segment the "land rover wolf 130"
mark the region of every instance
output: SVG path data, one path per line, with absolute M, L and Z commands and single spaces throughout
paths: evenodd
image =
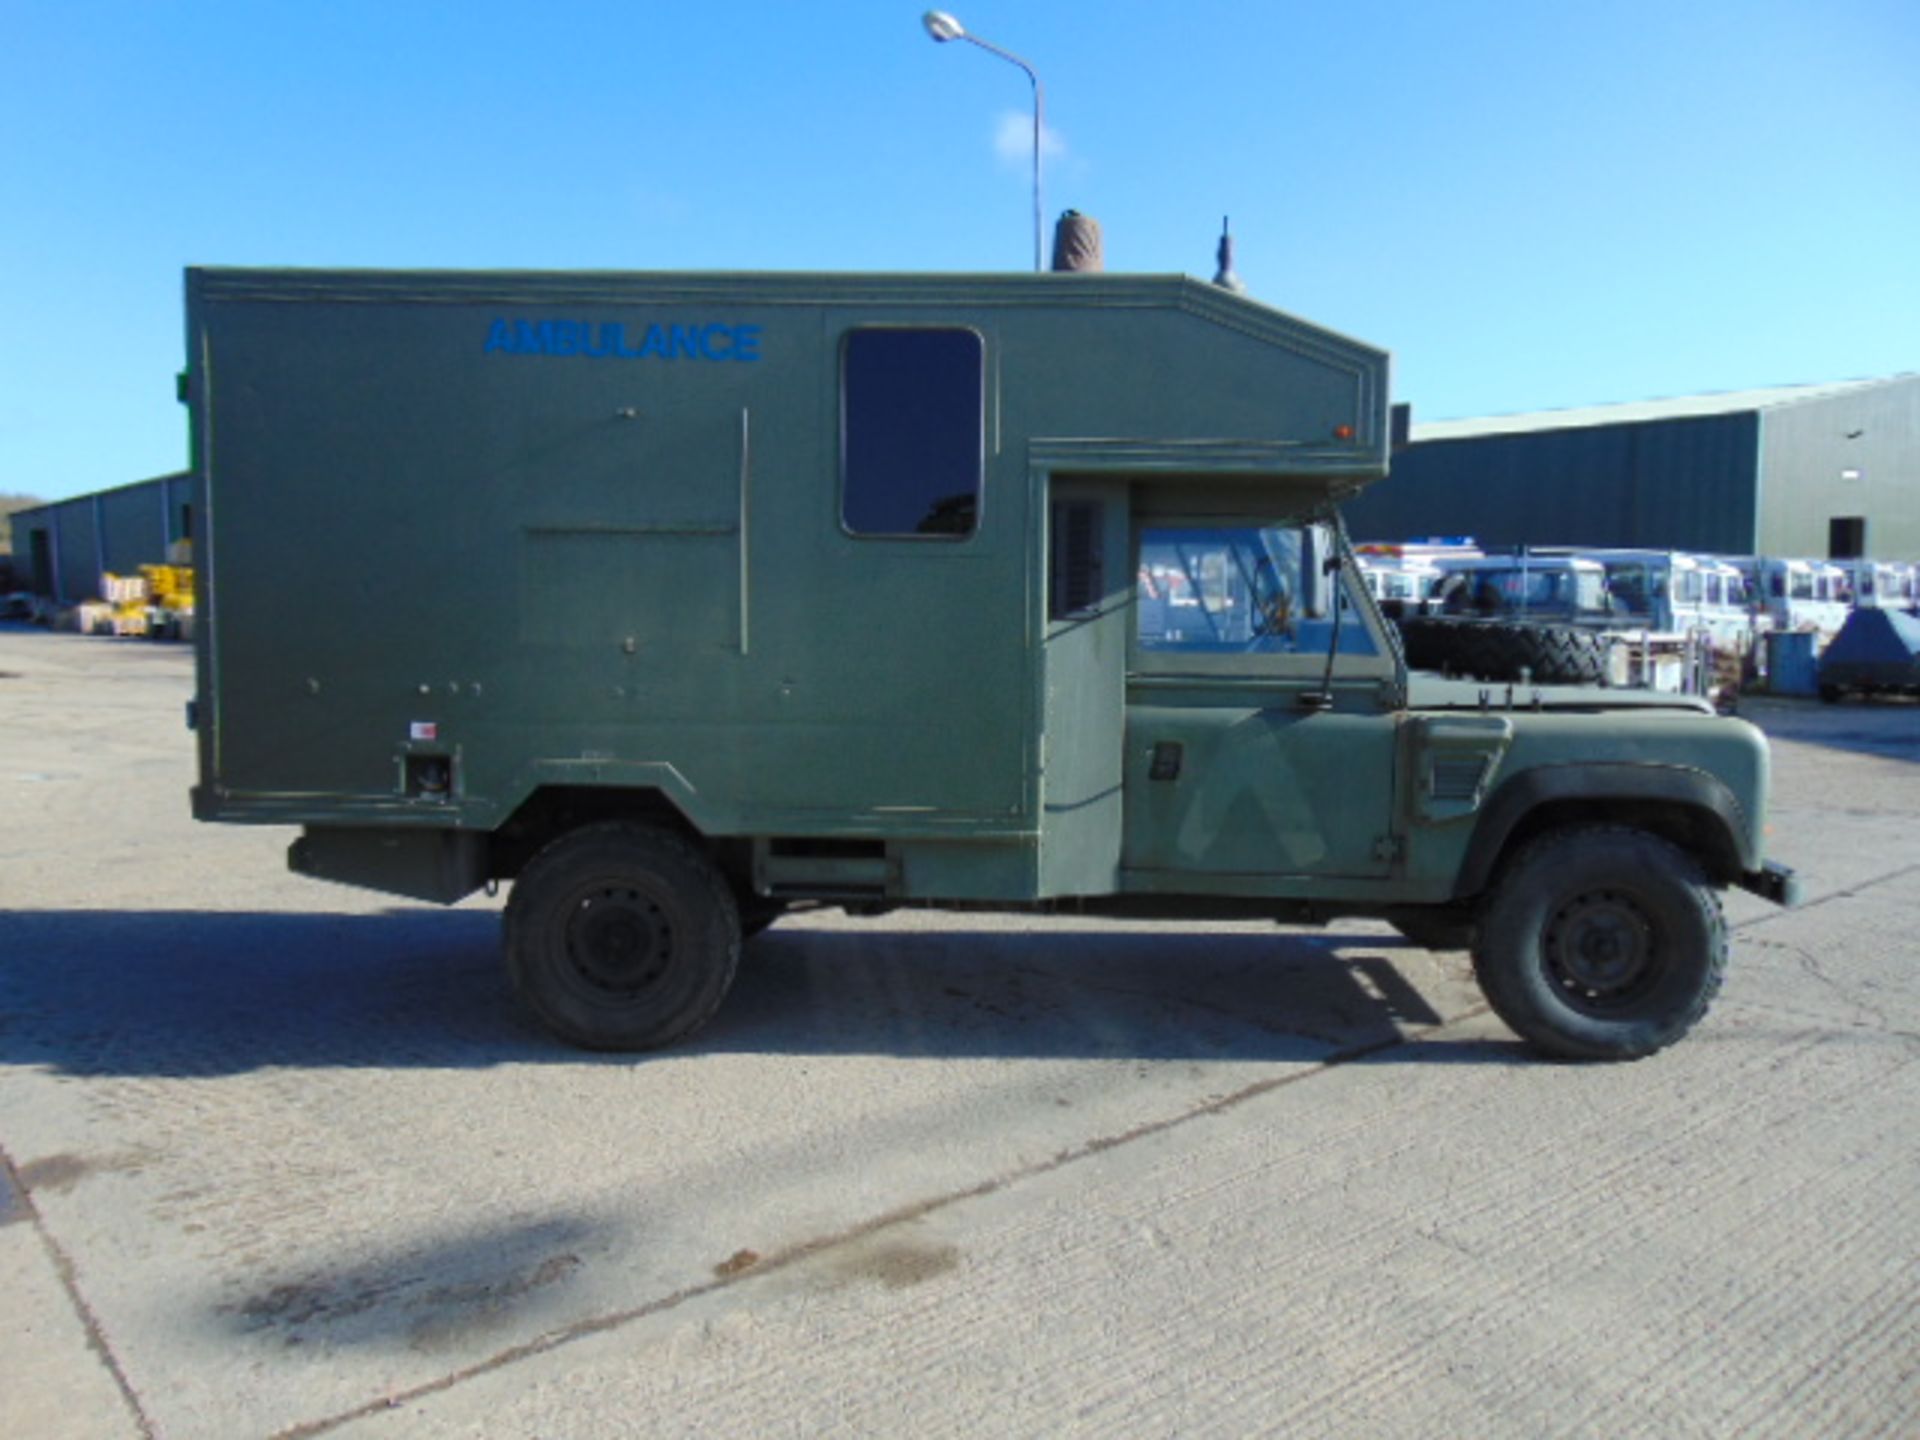
M 196 815 L 208 820 L 302 826 L 288 859 L 303 874 L 446 904 L 506 882 L 505 955 L 512 988 L 540 1023 L 583 1047 L 638 1050 L 687 1037 L 722 1005 L 745 941 L 795 907 L 1001 909 L 1165 920 L 1381 918 L 1424 945 L 1466 947 L 1496 1013 L 1540 1052 L 1579 1059 L 1641 1057 L 1686 1033 L 1719 988 L 1729 946 L 1718 894 L 1729 885 L 1790 901 L 1792 877 L 1762 856 L 1769 755 L 1759 732 L 1688 697 L 1450 682 L 1410 673 L 1356 570 L 1336 507 L 1388 471 L 1387 356 L 1228 290 L 1182 277 L 360 272 L 194 269 L 186 282 L 198 569 Z

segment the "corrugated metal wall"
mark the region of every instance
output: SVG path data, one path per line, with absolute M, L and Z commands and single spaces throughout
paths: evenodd
M 1552 544 L 1653 547 L 1742 554 L 1753 549 L 1757 530 L 1758 416 L 1749 413 L 1485 436 L 1418 443 L 1394 459 L 1391 474 L 1348 507 L 1349 526 L 1358 540 L 1393 540 L 1429 535 L 1471 535 L 1485 545 Z
M 1828 553 L 1829 523 L 1835 516 L 1864 518 L 1866 551 L 1875 559 L 1920 560 L 1920 375 L 1820 400 L 1769 410 L 1763 414 L 1759 543 L 1767 553 L 1823 556 Z
M 13 549 L 19 574 L 32 578 L 32 536 L 37 529 L 46 533 L 55 570 L 53 597 L 69 603 L 97 596 L 102 570 L 128 574 L 142 564 L 164 562 L 169 542 L 186 536 L 190 522 L 187 509 L 191 499 L 190 476 L 179 473 L 15 513 L 12 526 Z

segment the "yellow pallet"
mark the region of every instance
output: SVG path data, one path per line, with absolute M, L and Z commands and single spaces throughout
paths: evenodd
M 191 566 L 162 566 L 148 565 L 140 567 L 155 600 L 168 603 L 180 597 L 192 597 L 194 577 Z

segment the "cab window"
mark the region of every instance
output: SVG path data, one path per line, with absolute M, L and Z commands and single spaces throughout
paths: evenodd
M 1340 616 L 1339 650 L 1343 653 L 1374 655 L 1380 652 L 1351 595 L 1323 570 L 1331 538 L 1322 527 L 1168 526 L 1142 530 L 1137 585 L 1137 643 L 1142 652 L 1255 655 L 1325 654 L 1332 641 L 1336 605 Z

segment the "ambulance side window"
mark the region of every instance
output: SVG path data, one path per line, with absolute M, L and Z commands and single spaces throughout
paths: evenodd
M 965 329 L 876 327 L 851 330 L 844 337 L 841 372 L 841 521 L 849 534 L 875 537 L 966 538 L 978 527 L 984 467 L 984 342 L 978 333 Z

